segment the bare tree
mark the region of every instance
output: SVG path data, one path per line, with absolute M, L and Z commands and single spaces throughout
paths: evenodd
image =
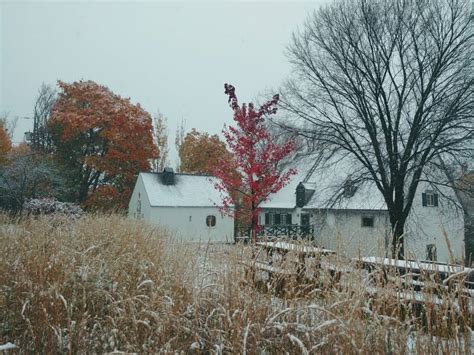
M 168 164 L 169 147 L 168 146 L 168 121 L 166 117 L 165 117 L 159 110 L 153 119 L 154 127 L 154 140 L 159 152 L 159 157 L 153 161 L 153 167 L 154 171 L 161 172 Z
M 177 125 L 175 137 L 175 146 L 176 150 L 178 153 L 178 157 L 176 163 L 176 168 L 177 172 L 181 172 L 181 160 L 179 156 L 179 154 L 180 148 L 184 141 L 185 135 L 185 128 L 186 122 L 183 118 Z
M 352 181 L 374 183 L 383 196 L 387 206 L 393 234 L 392 257 L 403 257 L 403 242 L 404 226 L 410 211 L 419 182 L 429 176 L 428 172 L 439 167 L 439 162 L 462 161 L 473 154 L 473 37 L 471 3 L 467 0 L 363 0 L 347 1 L 343 0 L 322 8 L 310 17 L 302 30 L 294 35 L 288 54 L 294 67 L 295 77 L 284 87 L 280 106 L 296 120 L 284 125 L 310 140 L 316 150 L 323 154 L 336 151 L 350 162 Z
M 50 133 L 48 127 L 48 121 L 57 98 L 57 94 L 55 90 L 52 86 L 46 85 L 43 83 L 40 88 L 35 102 L 33 119 L 34 121 L 33 131 L 30 137 L 30 143 L 33 150 L 37 151 L 50 152 L 52 149 L 52 142 Z

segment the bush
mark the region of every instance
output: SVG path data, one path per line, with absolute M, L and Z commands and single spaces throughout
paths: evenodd
M 79 205 L 72 203 L 65 202 L 61 202 L 55 199 L 49 198 L 43 198 L 41 199 L 31 199 L 27 201 L 23 204 L 23 212 L 28 215 L 38 216 L 39 215 L 57 215 L 66 216 L 75 219 L 79 218 L 85 213 Z

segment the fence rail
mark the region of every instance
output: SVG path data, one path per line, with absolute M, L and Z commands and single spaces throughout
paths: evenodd
M 257 239 L 277 238 L 302 239 L 314 240 L 314 225 L 272 225 L 270 226 L 259 226 L 257 233 Z M 247 240 L 251 238 L 251 227 L 236 227 L 235 240 Z

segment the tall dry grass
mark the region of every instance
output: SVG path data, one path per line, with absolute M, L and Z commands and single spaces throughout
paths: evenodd
M 470 316 L 458 311 L 454 292 L 443 290 L 447 303 L 441 307 L 432 307 L 422 312 L 414 307 L 404 305 L 389 292 L 368 295 L 363 273 L 347 273 L 337 285 L 324 273 L 317 279 L 308 279 L 304 292 L 297 292 L 302 286 L 290 280 L 269 281 L 267 275 L 259 275 L 264 291 L 244 271 L 240 261 L 252 258 L 251 246 L 191 244 L 179 243 L 162 231 L 135 221 L 113 216 L 88 216 L 76 222 L 43 218 L 13 221 L 2 216 L 0 231 L 0 344 L 10 341 L 18 346 L 19 353 L 97 353 L 119 351 L 142 353 L 151 352 L 220 353 L 329 353 L 469 353 L 469 334 Z M 385 290 L 396 289 L 399 285 L 383 281 Z M 347 261 L 340 259 L 338 265 L 347 266 Z

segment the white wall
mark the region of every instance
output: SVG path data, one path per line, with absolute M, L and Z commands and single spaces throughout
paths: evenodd
M 146 219 L 153 224 L 167 228 L 170 232 L 174 233 L 177 238 L 188 241 L 219 242 L 234 242 L 234 219 L 221 213 L 216 207 L 151 207 L 149 218 Z M 216 216 L 216 224 L 213 228 L 206 225 L 206 217 L 210 215 Z
M 389 243 L 387 231 L 388 225 L 388 213 L 385 211 L 380 211 L 320 210 L 308 210 L 297 208 L 292 210 L 278 209 L 264 209 L 260 214 L 260 224 L 264 225 L 265 220 L 264 216 L 266 212 L 292 213 L 292 223 L 300 225 L 302 212 L 310 214 L 310 224 L 315 226 L 314 238 L 317 244 L 323 247 L 334 250 L 341 254 L 350 257 L 369 256 L 386 256 L 387 244 Z M 374 217 L 374 227 L 362 227 L 361 220 L 362 216 Z
M 342 255 L 354 258 L 366 256 L 385 256 L 387 252 L 387 244 L 389 243 L 387 231 L 388 223 L 388 213 L 384 211 L 336 210 L 322 210 L 312 212 L 313 216 L 312 221 L 315 225 L 315 239 L 317 243 L 326 248 L 333 250 Z M 373 227 L 362 227 L 362 217 L 373 217 L 374 221 Z
M 462 211 L 456 208 L 454 203 L 450 202 L 447 198 L 439 194 L 439 200 L 438 207 L 426 207 L 422 206 L 422 193 L 426 190 L 434 190 L 428 183 L 421 182 L 417 190 L 411 212 L 405 228 L 405 254 L 410 258 L 421 260 L 426 259 L 426 248 L 428 244 L 435 244 L 437 251 L 437 261 L 444 262 L 462 261 L 464 254 L 464 217 Z M 442 193 L 452 199 L 457 200 L 454 190 L 448 187 L 438 187 Z M 455 260 L 452 260 L 446 240 L 447 236 L 452 253 Z
M 142 219 L 142 218 L 146 219 L 150 219 L 150 210 L 151 206 L 147 196 L 143 181 L 141 176 L 139 175 L 130 199 L 129 205 L 128 216 L 133 218 Z M 140 202 L 141 208 L 137 208 Z
M 142 178 L 139 176 L 130 199 L 128 216 L 131 218 L 143 219 L 150 223 L 167 229 L 179 239 L 190 241 L 219 242 L 234 242 L 234 220 L 231 216 L 224 215 L 215 207 L 162 207 L 150 206 Z M 216 215 L 216 224 L 213 228 L 206 225 L 206 217 L 209 215 Z M 141 203 L 141 213 L 139 213 L 139 200 Z
M 438 262 L 462 262 L 464 255 L 464 215 L 449 199 L 457 200 L 454 190 L 448 187 L 438 187 L 443 195 L 439 194 L 438 207 L 422 207 L 422 193 L 426 190 L 433 190 L 428 183 L 421 182 L 417 191 L 409 218 L 405 227 L 405 254 L 407 258 L 419 260 L 426 260 L 427 244 L 436 244 Z M 315 241 L 320 245 L 350 257 L 369 256 L 391 256 L 391 248 L 390 223 L 387 211 L 335 210 L 313 210 L 310 223 L 315 225 Z M 266 211 L 291 212 L 293 224 L 300 224 L 300 215 L 309 211 L 296 208 L 292 210 L 264 209 L 260 215 L 260 224 L 264 224 L 264 215 Z M 374 227 L 361 227 L 361 217 L 366 216 L 374 216 Z M 447 237 L 454 259 L 450 255 L 446 237 Z

